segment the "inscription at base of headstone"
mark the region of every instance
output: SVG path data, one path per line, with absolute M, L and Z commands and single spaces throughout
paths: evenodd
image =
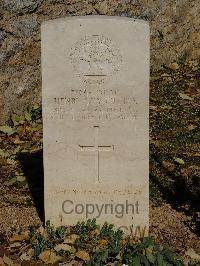
M 88 16 L 84 17 L 66 18 L 45 22 L 42 26 L 42 66 L 44 142 L 44 161 L 45 219 L 57 225 L 66 225 L 93 218 L 103 225 L 105 221 L 123 229 L 128 233 L 132 232 L 146 235 L 148 231 L 148 217 L 149 193 L 148 168 L 149 164 L 148 139 L 148 124 L 149 72 L 149 28 L 146 22 L 127 18 L 98 16 Z

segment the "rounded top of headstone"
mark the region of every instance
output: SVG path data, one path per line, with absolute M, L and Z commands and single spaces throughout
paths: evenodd
M 132 18 L 119 16 L 114 16 L 96 15 L 89 15 L 85 16 L 68 16 L 51 20 L 46 21 L 42 22 L 42 27 L 46 25 L 47 24 L 52 23 L 56 23 L 64 21 L 75 21 L 84 20 L 82 21 L 91 20 L 97 21 L 100 20 L 106 20 L 115 21 L 119 20 L 121 21 L 135 23 L 139 24 L 143 24 L 147 26 L 149 26 L 149 22 L 141 19 Z

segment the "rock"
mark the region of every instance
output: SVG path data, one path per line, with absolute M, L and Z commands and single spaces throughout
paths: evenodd
M 12 28 L 17 32 L 19 36 L 24 37 L 29 37 L 33 35 L 39 28 L 39 24 L 36 19 L 37 18 L 26 18 L 19 21 L 13 22 Z
M 14 39 L 13 38 L 11 39 L 6 43 L 3 43 L 0 51 L 0 64 L 5 63 L 5 61 L 7 61 L 10 57 L 14 55 L 19 51 L 22 46 L 22 42 L 20 40 Z
M 98 3 L 94 6 L 95 9 L 98 13 L 99 14 L 105 15 L 108 11 L 109 7 L 108 5 L 108 1 L 106 0 L 103 1 Z
M 90 4 L 88 5 L 87 6 L 85 13 L 88 15 L 93 14 L 94 9 L 92 5 Z
M 150 21 L 154 19 L 156 15 L 156 12 L 153 12 L 152 9 L 148 8 L 146 9 L 144 9 L 141 13 L 139 17 L 141 19 Z
M 2 41 L 7 37 L 7 33 L 4 31 L 0 30 L 0 41 Z
M 69 14 L 75 14 L 76 12 L 76 8 L 74 6 L 70 5 L 67 7 L 67 12 L 68 10 Z
M 39 69 L 35 69 L 35 67 L 28 67 L 22 71 L 17 72 L 11 77 L 10 84 L 9 84 L 4 92 L 4 113 L 7 113 L 8 116 L 12 114 L 12 113 L 21 114 L 27 109 L 30 108 L 30 104 L 31 102 L 31 106 L 40 102 L 41 97 L 39 91 L 41 88 L 40 77 L 40 73 Z M 10 107 L 12 106 L 12 112 L 10 108 Z M 0 118 L 0 125 L 1 123 L 1 116 Z
M 40 6 L 43 1 L 44 0 L 4 0 L 4 4 L 3 7 L 8 11 L 13 12 L 11 13 L 23 14 L 30 13 L 34 11 Z

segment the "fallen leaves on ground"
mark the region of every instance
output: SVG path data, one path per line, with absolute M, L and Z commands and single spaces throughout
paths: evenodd
M 53 264 L 61 260 L 63 258 L 60 256 L 56 255 L 56 253 L 54 251 L 50 250 L 46 250 L 44 251 L 39 255 L 39 259 L 42 261 L 47 264 Z

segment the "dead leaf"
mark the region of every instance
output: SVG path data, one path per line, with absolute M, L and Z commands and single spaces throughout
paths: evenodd
M 11 165 L 16 165 L 17 163 L 15 160 L 11 159 L 8 158 L 7 161 L 8 164 Z
M 160 111 L 160 108 L 157 106 L 155 106 L 151 105 L 150 108 L 151 111 Z
M 14 126 L 21 124 L 23 124 L 25 122 L 25 118 L 24 115 L 20 115 L 14 114 L 12 115 L 12 119 Z
M 59 252 L 60 250 L 69 251 L 69 253 L 72 248 L 70 245 L 66 244 L 59 244 L 54 247 L 55 251 Z
M 188 130 L 190 130 L 190 131 L 196 128 L 198 126 L 191 124 L 188 125 Z
M 188 89 L 186 91 L 186 93 L 190 95 L 191 96 L 197 95 L 198 93 L 198 89 L 196 87 L 192 86 L 188 87 Z
M 89 255 L 86 251 L 82 250 L 80 250 L 74 255 L 77 257 L 85 261 L 86 261 L 90 260 L 90 256 Z
M 16 183 L 16 177 L 15 177 L 10 180 L 4 183 L 6 186 L 11 186 Z
M 101 239 L 98 244 L 98 248 L 102 249 L 105 248 L 108 244 L 108 240 L 104 239 Z
M 0 166 L 6 166 L 7 164 L 7 159 L 0 157 Z
M 41 130 L 43 128 L 42 124 L 38 124 L 40 125 L 36 125 L 35 127 L 32 127 L 32 130 L 35 132 Z
M 25 201 L 26 200 L 22 197 L 16 196 L 8 196 L 5 200 L 10 203 L 13 204 L 23 204 Z
M 34 251 L 31 247 L 27 252 L 27 254 L 28 256 L 33 257 L 34 255 Z
M 170 69 L 174 70 L 178 70 L 179 68 L 179 67 L 178 63 L 174 62 L 170 64 L 169 67 Z
M 25 182 L 26 181 L 26 177 L 21 175 L 18 175 L 17 177 L 17 181 L 20 182 Z
M 150 79 L 150 81 L 156 81 L 160 79 L 160 76 L 151 76 Z
M 14 125 L 15 126 L 17 126 L 19 123 L 19 116 L 16 114 L 12 114 L 12 117 L 11 118 Z
M 74 244 L 76 240 L 80 238 L 81 237 L 75 234 L 73 234 L 71 235 L 70 236 L 65 238 L 64 241 L 64 243 L 69 244 Z
M 32 118 L 30 113 L 26 111 L 24 115 L 25 115 L 25 119 L 29 122 L 33 119 Z
M 150 144 L 153 144 L 155 147 L 160 148 L 158 147 L 162 146 L 162 144 L 160 140 L 150 140 Z
M 22 253 L 21 257 L 20 255 L 20 260 L 24 261 L 28 261 L 31 260 L 32 256 L 31 256 L 24 252 L 25 253 Z
M 0 245 L 0 258 L 4 256 L 2 255 L 6 255 L 9 254 L 8 250 L 4 247 L 6 246 Z M 0 242 L 2 238 L 2 242 L 4 242 L 4 237 L 0 235 Z
M 22 245 L 22 243 L 16 242 L 10 245 L 11 250 L 12 249 L 17 249 L 21 247 Z
M 57 256 L 55 252 L 51 250 L 47 250 L 43 251 L 39 256 L 39 259 L 43 261 L 45 263 L 53 264 L 61 260 L 63 258 L 59 256 Z
M 163 77 L 170 77 L 171 75 L 167 73 L 164 73 L 160 76 Z
M 0 256 L 0 266 L 6 266 L 2 258 Z
M 185 163 L 184 160 L 180 158 L 175 157 L 172 159 L 175 159 L 173 160 L 179 164 L 183 165 Z
M 22 144 L 26 141 L 21 141 L 18 136 L 14 139 L 13 143 L 17 145 Z
M 17 234 L 12 236 L 9 240 L 11 243 L 16 242 L 21 242 L 25 240 L 28 240 L 28 232 L 26 232 L 22 234 Z
M 171 110 L 172 108 L 172 107 L 167 105 L 163 105 L 159 108 L 166 110 Z
M 189 96 L 188 95 L 183 93 L 179 93 L 179 95 L 182 99 L 187 100 L 191 100 L 192 102 L 193 98 Z
M 12 128 L 8 126 L 0 126 L 0 131 L 3 132 L 3 133 L 8 135 L 9 136 L 15 133 L 15 129 Z
M 165 160 L 163 160 L 162 163 L 163 167 L 169 171 L 171 172 L 174 171 L 175 167 L 175 165 L 169 161 Z
M 11 155 L 7 152 L 1 149 L 0 150 L 0 156 L 4 158 L 6 158 L 10 156 Z
M 40 226 L 37 231 L 41 234 L 43 235 L 45 232 L 45 228 L 42 226 Z
M 191 248 L 192 249 L 188 249 L 188 251 L 184 254 L 188 256 L 189 256 L 189 257 L 197 262 L 200 262 L 200 255 L 198 254 Z
M 14 266 L 15 265 L 13 261 L 8 257 L 5 255 L 4 254 L 3 259 L 4 263 L 10 266 Z

